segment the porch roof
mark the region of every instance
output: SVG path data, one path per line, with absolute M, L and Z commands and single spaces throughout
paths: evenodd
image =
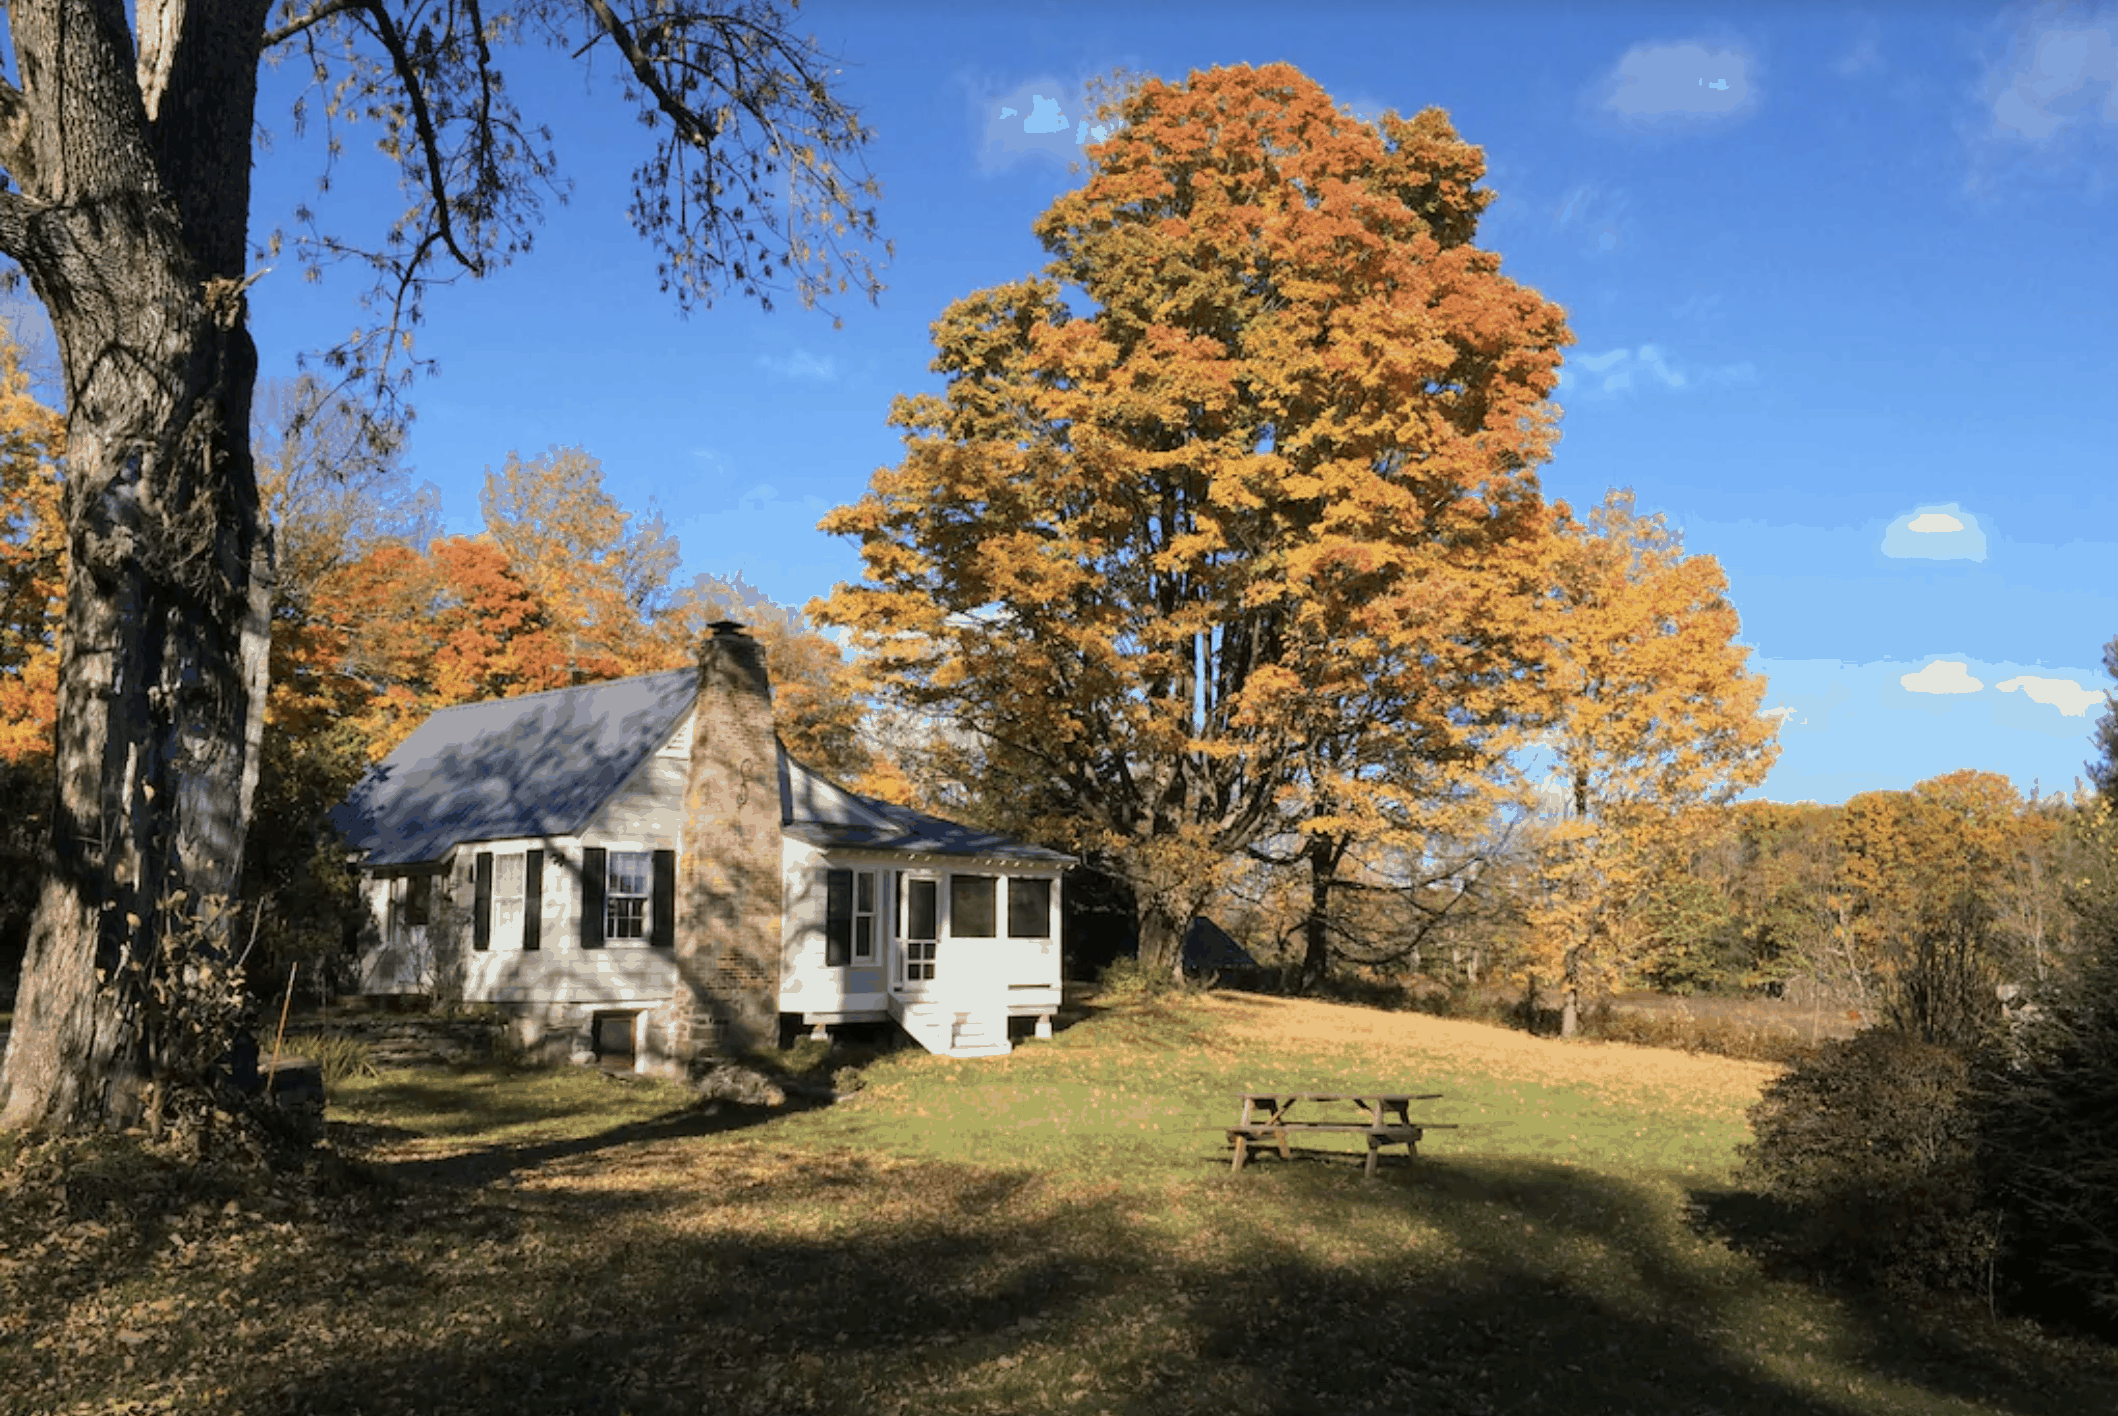
M 913 854 L 989 857 L 1060 866 L 1073 863 L 1073 856 L 922 813 L 839 787 L 793 758 L 782 746 L 778 755 L 783 834 L 811 845 Z

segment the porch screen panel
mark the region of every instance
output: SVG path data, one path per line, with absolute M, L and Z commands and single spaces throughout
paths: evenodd
M 1008 884 L 1008 937 L 1013 938 L 1029 938 L 1044 939 L 1050 937 L 1051 880 L 1043 878 L 1010 877 Z
M 537 951 L 541 944 L 542 886 L 544 852 L 539 848 L 528 851 L 525 865 L 524 906 L 521 947 L 525 951 Z
M 826 891 L 825 960 L 827 967 L 838 968 L 847 966 L 850 962 L 854 911 L 853 872 L 848 869 L 829 869 L 825 871 Z
M 585 949 L 601 948 L 604 943 L 604 924 L 607 854 L 604 848 L 585 848 L 583 852 L 580 929 L 580 944 Z
M 950 880 L 951 936 L 955 938 L 992 938 L 997 936 L 997 897 L 998 877 L 977 875 L 951 875 Z
M 907 883 L 900 872 L 899 888 L 905 911 L 905 937 L 914 940 L 933 940 L 937 933 L 937 916 L 935 882 L 931 880 L 914 879 Z

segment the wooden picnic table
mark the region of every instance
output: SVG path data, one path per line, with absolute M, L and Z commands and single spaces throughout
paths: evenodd
M 1226 1131 L 1234 1149 L 1232 1169 L 1241 1170 L 1254 1143 L 1272 1140 L 1282 1157 L 1291 1159 L 1290 1133 L 1348 1133 L 1362 1135 L 1368 1143 L 1364 1174 L 1371 1179 L 1376 1173 L 1380 1148 L 1387 1144 L 1405 1144 L 1410 1158 L 1417 1157 L 1417 1145 L 1425 1129 L 1455 1127 L 1433 1122 L 1413 1123 L 1408 1116 L 1411 1102 L 1440 1099 L 1440 1093 L 1316 1092 L 1280 1091 L 1241 1093 L 1242 1109 L 1239 1122 Z M 1288 1111 L 1301 1104 L 1328 1105 L 1347 1102 L 1366 1116 L 1360 1121 L 1289 1118 Z

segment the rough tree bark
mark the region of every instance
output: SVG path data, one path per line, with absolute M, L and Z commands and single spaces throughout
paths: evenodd
M 0 1073 L 0 1126 L 122 1124 L 137 1116 L 156 1056 L 144 1009 L 172 899 L 178 920 L 235 889 L 262 722 L 271 552 L 247 437 L 257 358 L 246 324 L 244 260 L 258 48 L 269 0 L 137 0 L 140 42 L 136 55 L 123 0 L 53 0 L 9 6 L 20 89 L 0 83 L 0 161 L 19 190 L 0 192 L 0 252 L 17 261 L 53 320 L 65 383 L 68 448 L 64 474 L 71 561 L 60 673 L 53 856 L 33 920 L 10 1046 Z

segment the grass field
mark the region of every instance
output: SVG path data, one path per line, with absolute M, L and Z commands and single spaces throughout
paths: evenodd
M 1774 1278 L 1697 1227 L 1697 1208 L 1729 1190 L 1744 1108 L 1774 1069 L 1705 1055 L 1548 1041 L 1473 1023 L 1281 999 L 1210 995 L 1109 1008 L 1007 1058 L 956 1062 L 906 1050 L 871 1062 L 861 1091 L 834 1106 L 772 1113 L 698 1103 L 679 1089 L 576 1069 L 385 1070 L 333 1093 L 334 1141 L 383 1177 L 315 1203 L 201 1188 L 138 1217 L 140 1192 L 175 1182 L 141 1175 L 139 1150 L 107 1143 L 76 1155 L 65 1213 L 0 1221 L 0 1407 L 21 1412 L 1040 1412 L 2089 1413 L 2118 1410 L 2118 1354 L 1989 1320 L 1982 1309 L 1852 1300 Z M 1228 1168 L 1222 1128 L 1249 1086 L 1443 1091 L 1414 1118 L 1460 1123 L 1364 1183 L 1356 1155 Z M 21 1194 L 40 1152 L 4 1160 Z

